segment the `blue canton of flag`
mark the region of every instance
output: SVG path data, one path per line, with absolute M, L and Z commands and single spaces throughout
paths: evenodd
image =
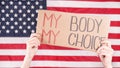
M 30 34 L 35 32 L 36 26 L 37 20 L 36 22 L 37 17 L 37 13 L 39 9 L 46 9 L 46 0 L 1 0 L 0 3 L 0 36 L 3 37 L 23 37 L 21 36 L 26 37 L 28 37 Z

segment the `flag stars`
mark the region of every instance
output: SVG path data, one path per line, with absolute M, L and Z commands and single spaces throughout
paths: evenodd
M 26 22 L 23 22 L 23 25 L 26 25 Z
M 34 6 L 32 4 L 31 9 L 34 9 Z
M 11 13 L 15 12 L 11 9 L 10 12 Z
M 38 10 L 36 10 L 36 13 L 38 13 Z
M 27 29 L 31 29 L 31 26 L 27 26 Z
M 36 18 L 36 21 L 38 21 L 38 18 Z
M 14 25 L 18 25 L 18 22 L 14 22 Z
M 26 14 L 24 12 L 23 17 L 26 17 Z
M 27 31 L 25 30 L 23 30 L 23 33 L 27 33 Z
M 31 25 L 34 25 L 35 23 L 36 22 L 31 22 Z
M 10 30 L 6 30 L 6 33 L 10 33 Z
M 5 10 L 3 9 L 0 11 L 3 13 L 5 13 Z
M 5 5 L 5 1 L 2 1 L 1 4 L 4 5 Z
M 11 4 L 9 5 L 13 5 L 13 1 L 8 2 Z
M 34 17 L 36 15 L 32 13 L 31 16 L 32 17 Z
M 21 9 L 17 12 L 22 13 L 22 10 Z
M 18 14 L 16 13 L 15 12 L 14 17 L 18 17 Z
M 10 6 L 6 5 L 6 9 L 9 9 L 9 7 Z
M 28 17 L 27 20 L 28 21 L 30 21 L 32 19 Z
M 22 18 L 19 18 L 19 21 L 22 21 Z
M 37 5 L 40 3 L 37 1 L 34 3 Z
M 43 9 L 43 6 L 41 5 L 38 7 L 41 9 Z
M 4 16 L 3 18 L 1 18 L 2 21 L 6 21 L 5 20 Z
M 18 30 L 13 31 L 16 33 L 18 33 Z
M 30 5 L 30 2 L 28 0 L 27 5 Z
M 20 5 L 22 5 L 22 2 L 20 1 L 17 3 Z
M 2 25 L 2 29 L 5 29 L 7 27 L 3 26 Z
M 11 23 L 7 21 L 6 24 L 7 25 L 9 25 Z
M 21 34 L 20 36 L 29 36 L 29 33 L 34 33 L 35 31 L 35 27 L 37 16 L 36 16 L 38 12 L 38 9 L 43 9 L 43 8 L 42 4 L 43 5 L 42 1 L 44 0 L 34 0 L 36 1 L 26 0 L 26 1 L 24 0 L 24 2 L 21 0 L 22 1 L 18 0 L 19 1 L 13 0 L 11 0 L 7 1 L 9 0 L 5 1 L 7 0 L 2 0 L 0 3 L 2 5 L 1 8 L 0 13 L 1 11 L 0 18 L 1 16 L 0 23 L 1 28 L 0 31 L 0 35 L 3 36 L 7 35 L 8 36 L 14 36 L 18 37 L 19 35 L 20 34 Z
M 9 15 L 10 14 L 6 13 L 6 17 L 9 17 Z
M 22 26 L 19 26 L 19 29 L 22 29 Z
M 16 5 L 15 4 L 14 9 L 17 9 L 19 7 Z
M 26 9 L 26 6 L 24 5 L 21 7 L 24 9 Z
M 14 29 L 14 26 L 10 26 L 10 29 Z
M 14 18 L 12 17 L 11 16 L 10 21 L 14 21 Z
M 32 12 L 28 9 L 27 12 L 28 13 Z
M 35 30 L 31 30 L 32 33 L 35 33 Z

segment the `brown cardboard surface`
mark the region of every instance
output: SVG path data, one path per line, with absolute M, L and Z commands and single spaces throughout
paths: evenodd
M 39 10 L 38 13 L 38 18 L 36 30 L 36 33 L 39 33 L 41 35 L 41 39 L 40 39 L 42 44 L 47 44 L 56 46 L 69 47 L 74 48 L 87 50 L 96 51 L 100 45 L 99 45 L 101 41 L 102 40 L 108 37 L 108 32 L 110 25 L 110 21 L 108 17 L 104 16 L 100 16 L 92 15 L 82 14 L 72 13 L 62 12 L 46 10 Z

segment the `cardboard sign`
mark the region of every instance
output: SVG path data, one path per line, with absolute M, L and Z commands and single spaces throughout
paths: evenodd
M 100 43 L 103 39 L 108 37 L 108 30 L 110 25 L 110 21 L 107 17 L 103 16 L 99 16 L 83 14 L 72 13 L 62 12 L 46 10 L 39 10 L 38 13 L 38 20 L 37 22 L 36 33 L 39 33 L 41 35 L 41 39 L 40 39 L 42 44 L 47 44 L 56 46 L 69 47 L 73 48 L 82 49 L 88 50 L 95 51 L 100 47 Z

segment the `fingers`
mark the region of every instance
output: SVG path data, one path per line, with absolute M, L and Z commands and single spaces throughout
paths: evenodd
M 105 47 L 107 46 L 103 46 L 99 48 L 97 52 L 99 54 L 104 53 L 109 54 L 113 54 L 113 49 L 111 48 Z
M 41 36 L 39 35 L 41 34 L 34 33 L 30 35 L 30 39 L 34 37 L 37 37 L 39 40 Z
M 101 46 L 97 51 L 98 54 L 100 58 L 111 57 L 112 57 L 114 50 L 112 48 L 105 46 Z
M 35 33 L 33 35 L 32 33 L 28 41 L 26 42 L 27 46 L 28 47 L 32 47 L 33 48 L 38 47 L 39 44 L 40 46 L 40 42 L 38 38 L 40 35 Z
M 101 40 L 101 45 L 104 46 L 110 47 L 111 49 L 111 42 L 106 40 L 102 41 Z
M 113 53 L 113 49 L 111 47 L 111 42 L 110 42 L 106 40 L 102 41 L 101 44 L 102 45 L 97 51 L 97 53 L 100 55 L 104 55 L 104 56 L 109 54 L 110 55 L 114 54 Z
M 104 61 L 109 61 L 107 59 L 111 60 L 112 58 L 112 56 L 113 52 L 111 52 L 104 50 L 100 50 L 102 51 L 98 54 L 101 60 Z
M 27 45 L 31 47 L 33 46 L 38 47 L 39 44 L 40 46 L 40 41 L 35 37 L 32 38 L 27 41 Z
M 113 49 L 106 46 L 102 46 L 96 51 L 99 52 L 101 51 L 99 50 L 105 50 L 109 51 Z
M 96 51 L 98 52 L 102 49 L 108 49 L 108 48 L 112 49 L 111 46 L 111 42 L 106 40 L 101 41 L 101 45 L 100 43 L 101 47 Z

